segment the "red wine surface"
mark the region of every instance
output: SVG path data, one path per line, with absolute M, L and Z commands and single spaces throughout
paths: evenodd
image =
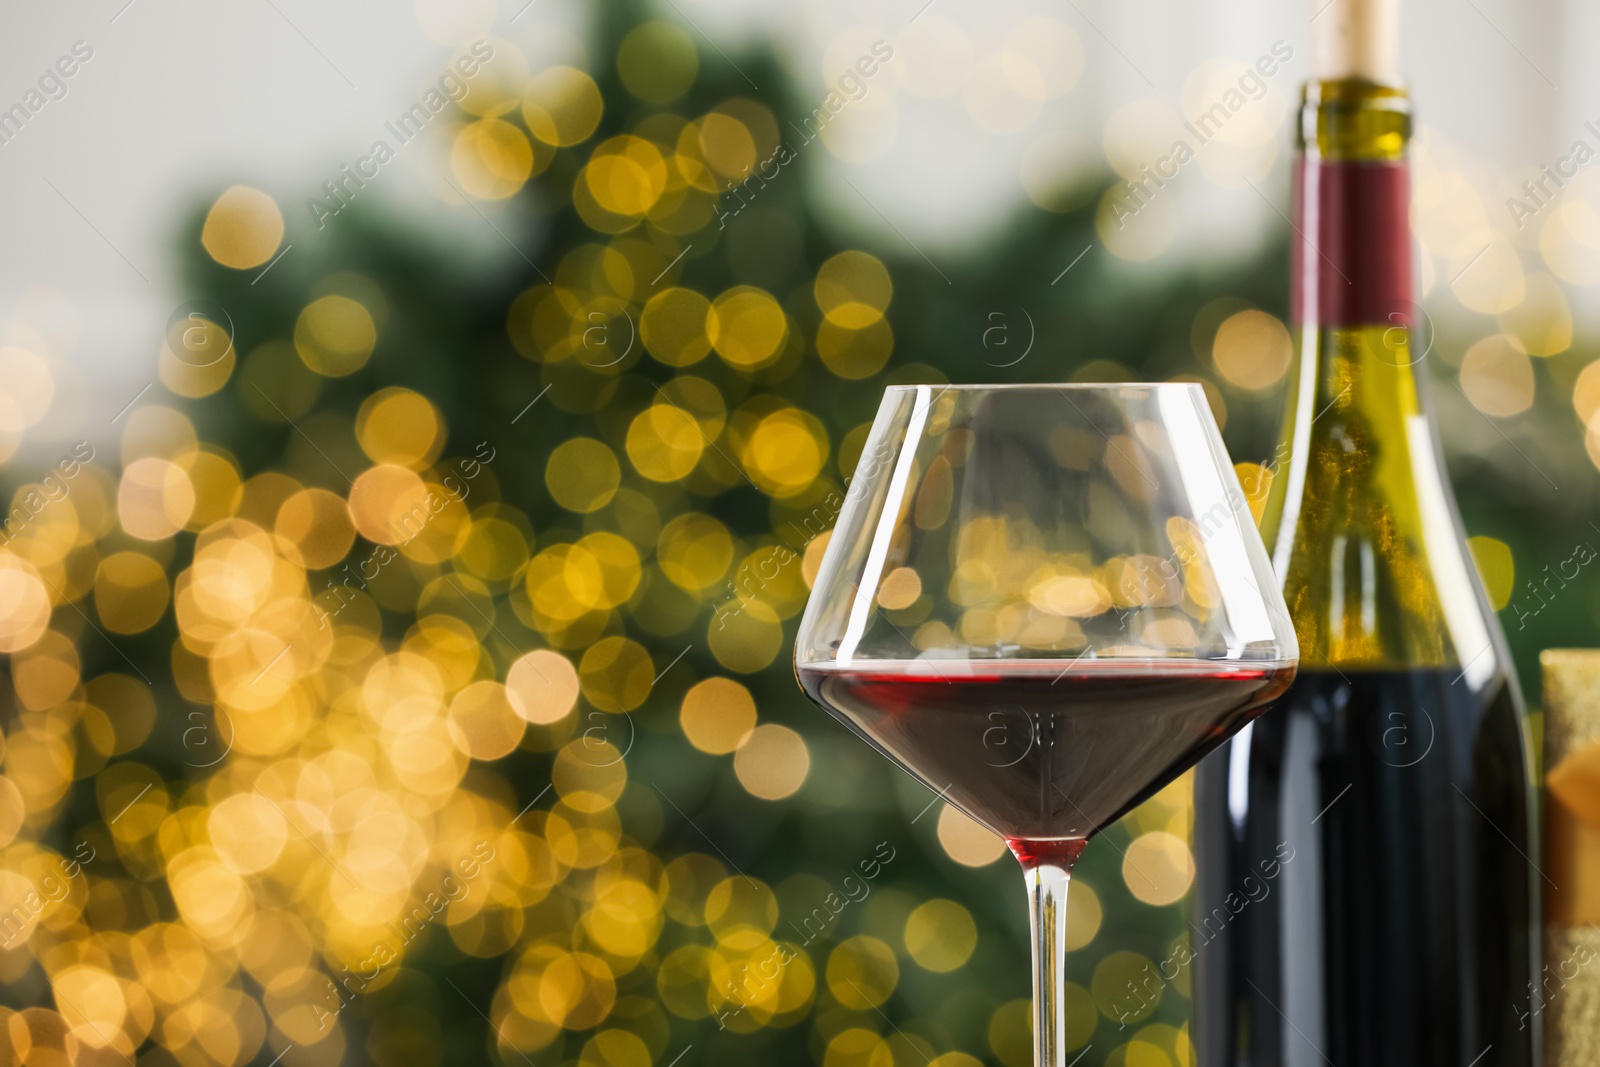
M 1081 662 L 1050 660 L 872 662 L 856 666 L 798 666 L 798 678 L 810 697 L 922 782 L 1026 853 L 1025 841 L 1084 839 L 1149 797 L 1252 719 L 1288 687 L 1293 667 L 1225 662 L 1118 659 Z

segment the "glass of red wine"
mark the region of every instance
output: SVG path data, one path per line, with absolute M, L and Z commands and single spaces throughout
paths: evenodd
M 1248 506 L 1200 386 L 1191 383 L 1027 386 L 894 386 L 887 390 L 827 543 L 796 641 L 796 673 L 810 699 L 947 801 L 1004 838 L 1025 870 L 1034 936 L 1035 1061 L 1039 1067 L 1065 1067 L 1065 901 L 1071 871 L 1089 838 L 1159 790 L 1254 718 L 1288 687 L 1299 659 L 1294 631 Z

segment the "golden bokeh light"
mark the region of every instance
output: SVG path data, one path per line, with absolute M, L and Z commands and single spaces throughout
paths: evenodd
M 1003 839 L 956 808 L 947 804 L 941 807 L 937 825 L 937 835 L 940 843 L 948 856 L 957 863 L 969 867 L 982 867 L 993 863 L 1006 853 L 1007 848 Z
M 898 961 L 891 947 L 880 939 L 867 935 L 858 935 L 841 941 L 829 955 L 826 967 L 826 979 L 829 991 L 840 1004 L 855 1011 L 870 1011 L 887 1001 L 898 985 L 900 976 Z
M 1527 410 L 1534 403 L 1535 379 L 1530 357 L 1503 334 L 1494 334 L 1473 344 L 1462 357 L 1459 378 L 1461 389 L 1473 406 L 1486 415 L 1503 418 L 1515 415 Z
M 727 572 L 734 559 L 734 543 L 726 527 L 717 518 L 689 511 L 678 516 L 661 529 L 656 556 L 662 571 L 668 579 L 691 593 L 699 593 L 718 583 Z
M 1068 951 L 1079 949 L 1092 942 L 1100 929 L 1103 918 L 1103 910 L 1098 894 L 1090 883 L 1080 878 L 1075 878 L 1068 895 L 1067 908 L 1067 927 L 1065 946 Z
M 38 423 L 48 411 L 55 396 L 55 383 L 48 361 L 34 351 L 15 345 L 0 346 L 0 434 L 15 435 Z
M 162 459 L 150 457 L 137 460 L 125 468 L 117 492 L 117 512 L 122 527 L 130 536 L 147 541 L 159 541 L 173 536 L 185 527 L 195 507 L 195 491 L 187 473 L 182 467 Z
M 1089 989 L 1095 1007 L 1104 1017 L 1127 1023 L 1143 1022 L 1155 1012 L 1163 998 L 1165 988 L 1164 983 L 1149 983 L 1149 975 L 1157 973 L 1155 963 L 1140 953 L 1123 950 L 1110 953 L 1098 962 L 1094 969 Z M 1133 995 L 1129 990 L 1144 990 L 1142 997 Z
M 529 64 L 522 48 L 506 38 L 485 35 L 457 49 L 450 62 L 467 90 L 455 103 L 467 115 L 489 118 L 505 117 L 517 111 L 531 76 Z M 481 0 L 468 0 L 474 8 Z M 441 82 L 440 87 L 448 91 L 449 86 Z M 425 94 L 423 102 L 433 105 Z
M 247 928 L 255 910 L 254 899 L 242 877 L 222 860 L 212 848 L 196 845 L 180 853 L 167 863 L 167 877 L 178 912 L 188 926 L 202 937 L 226 943 L 235 932 Z
M 978 930 L 972 915 L 964 906 L 952 900 L 934 899 L 919 905 L 907 919 L 904 931 L 905 950 L 922 969 L 938 973 L 948 973 L 965 965 L 978 944 Z
M 626 787 L 628 777 L 623 747 L 632 748 L 627 738 L 632 732 L 625 719 L 621 724 L 608 719 L 582 732 L 581 736 L 563 747 L 557 755 L 551 774 L 551 781 L 562 803 L 578 812 L 597 813 L 613 807 Z M 612 744 L 607 735 L 615 736 L 620 744 Z M 632 890 L 632 886 L 623 885 L 621 889 Z M 649 906 L 640 901 L 637 906 Z M 609 936 L 617 936 L 614 929 Z
M 103 626 L 110 632 L 125 634 L 140 633 L 154 626 L 164 613 L 171 596 L 165 572 L 160 562 L 140 552 L 125 551 L 112 554 L 101 560 L 95 576 L 94 597 L 96 611 Z
M 822 1067 L 891 1067 L 895 1060 L 892 1048 L 879 1034 L 863 1027 L 851 1027 L 831 1036 L 821 1059 Z
M 1218 373 L 1230 383 L 1251 390 L 1264 390 L 1276 386 L 1287 373 L 1293 350 L 1290 334 L 1280 319 L 1267 313 L 1251 309 L 1238 312 L 1230 316 L 1218 327 L 1212 347 L 1212 358 Z
M 462 191 L 472 197 L 488 200 L 503 200 L 518 192 L 534 173 L 535 155 L 526 135 L 516 126 L 496 118 L 484 118 L 462 128 L 456 135 L 450 154 L 450 169 Z
M 223 864 L 238 874 L 252 874 L 265 870 L 277 861 L 287 843 L 290 832 L 286 817 L 267 796 L 248 791 L 225 797 L 212 807 L 207 818 L 207 833 Z
M 982 1062 L 969 1054 L 958 1052 L 950 1052 L 936 1057 L 928 1062 L 928 1067 L 983 1067 Z
M 1571 309 L 1561 283 L 1549 274 L 1536 272 L 1526 276 L 1524 299 L 1516 306 L 1502 313 L 1499 318 L 1501 330 L 1522 350 L 1533 356 L 1551 356 L 1569 350 L 1573 339 L 1573 322 Z
M 653 357 L 668 366 L 679 367 L 691 365 L 703 359 L 711 350 L 711 341 L 707 331 L 712 306 L 704 296 L 692 290 L 674 287 L 654 294 L 644 306 L 639 323 L 640 339 Z
M 1122 185 L 1114 185 L 1100 196 L 1095 218 L 1097 233 L 1105 247 L 1113 256 L 1133 262 L 1147 262 L 1155 259 L 1171 248 L 1178 234 L 1179 216 L 1174 196 L 1160 192 L 1141 200 L 1130 200 Z
M 1593 171 L 1584 171 L 1578 175 L 1560 202 L 1552 207 L 1540 230 L 1540 254 L 1553 274 L 1566 283 L 1585 286 L 1600 283 L 1600 184 Z
M 819 572 L 824 555 L 831 536 L 831 529 L 808 541 L 802 559 L 802 575 L 807 589 L 812 587 Z
M 589 196 L 601 211 L 625 218 L 636 218 L 651 210 L 666 191 L 669 177 L 667 163 L 659 148 L 648 139 L 625 135 L 608 140 L 597 146 L 580 180 Z
M 1156 906 L 1171 904 L 1181 899 L 1194 880 L 1194 859 L 1188 847 L 1182 839 L 1166 832 L 1152 832 L 1140 835 L 1131 842 L 1124 855 L 1122 874 L 1130 893 L 1142 902 Z
M 389 387 L 375 392 L 363 402 L 356 415 L 356 437 L 364 453 L 375 463 L 393 464 L 420 470 L 438 458 L 445 434 L 442 419 L 438 411 L 426 398 L 411 390 L 398 387 Z
M 531 723 L 548 725 L 561 720 L 571 713 L 580 693 L 578 674 L 571 661 L 557 651 L 537 650 L 519 657 L 508 670 L 506 680 L 507 698 L 518 714 Z
M 625 447 L 631 462 L 640 475 L 654 482 L 674 482 L 686 477 L 695 469 L 708 443 L 708 438 L 698 419 L 675 404 L 664 402 L 650 404 L 633 419 L 628 428 Z
M 743 442 L 741 457 L 748 475 L 756 486 L 774 497 L 792 496 L 810 487 L 821 472 L 830 452 L 826 430 L 819 419 L 807 412 L 785 406 L 767 415 L 754 425 Z
M 810 771 L 810 754 L 804 738 L 797 732 L 785 726 L 770 723 L 756 727 L 747 735 L 734 756 L 734 769 L 740 783 L 750 794 L 764 800 L 775 801 L 790 797 L 802 787 Z
M 21 705 L 30 710 L 42 710 L 67 700 L 81 681 L 81 662 L 75 647 L 63 634 L 48 630 L 35 644 L 25 651 L 12 655 L 12 682 Z M 13 812 L 19 821 L 23 813 L 19 809 Z
M 234 185 L 225 190 L 211 206 L 202 228 L 201 243 L 214 260 L 224 266 L 241 270 L 257 267 L 271 259 L 277 251 L 284 235 L 284 221 L 279 207 L 271 196 L 250 186 Z
M 176 395 L 194 399 L 209 396 L 223 388 L 230 379 L 238 363 L 238 356 L 227 325 L 212 320 L 199 312 L 193 312 L 171 326 L 158 356 L 158 373 L 163 384 Z
M 675 100 L 687 91 L 698 71 L 698 55 L 693 37 L 672 22 L 650 21 L 636 26 L 622 40 L 617 53 L 617 71 L 624 85 L 634 96 L 647 103 L 660 104 Z
M 10 778 L 0 774 L 0 848 L 4 848 L 16 838 L 16 832 L 22 829 L 22 819 L 27 813 L 27 800 L 22 796 L 22 792 Z
M 1491 537 L 1479 535 L 1468 538 L 1468 546 L 1484 585 L 1485 592 L 1494 610 L 1499 611 L 1504 609 L 1510 601 L 1515 587 L 1515 562 L 1511 547 L 1504 542 Z
M 392 464 L 379 464 L 358 475 L 350 490 L 349 511 L 356 531 L 363 537 L 377 544 L 394 545 L 409 541 L 425 528 L 436 512 L 439 501 L 415 472 Z
M 288 556 L 307 569 L 322 569 L 332 567 L 346 556 L 354 542 L 355 529 L 346 500 L 327 490 L 313 488 L 301 490 L 288 497 L 277 510 L 274 531 Z
M 887 574 L 879 585 L 877 596 L 878 603 L 887 610 L 899 610 L 911 607 L 919 598 L 922 592 L 921 580 L 916 571 L 909 567 L 900 567 Z
M 602 711 L 616 713 L 631 711 L 640 706 L 648 695 L 656 672 L 648 651 L 640 644 L 626 638 L 612 636 L 593 643 L 584 654 L 579 665 L 579 678 L 584 698 Z
M 1600 416 L 1592 417 L 1585 426 L 1585 448 L 1591 462 L 1596 468 L 1600 468 Z
M 449 722 L 452 741 L 466 754 L 477 760 L 494 760 L 504 757 L 516 749 L 526 729 L 527 721 L 513 704 L 506 687 L 495 681 L 481 680 L 465 687 L 452 700 L 449 709 Z
M 331 295 L 314 300 L 299 315 L 294 332 L 294 345 L 305 365 L 325 377 L 342 377 L 352 374 L 366 364 L 376 343 L 377 332 L 371 313 L 360 303 L 345 296 Z
M 1572 403 L 1580 421 L 1587 425 L 1597 411 L 1600 411 L 1600 359 L 1587 364 L 1579 373 L 1573 386 Z
M 758 149 L 754 136 L 748 126 L 733 115 L 722 111 L 713 111 L 702 118 L 696 125 L 698 152 L 708 165 L 724 178 L 734 181 L 743 180 L 758 163 Z M 713 187 L 720 190 L 723 183 L 718 183 Z
M 818 269 L 813 288 L 814 298 L 825 319 L 845 329 L 856 330 L 862 329 L 882 319 L 892 299 L 893 287 L 889 273 L 880 260 L 864 251 L 845 251 L 837 254 L 823 263 Z
M 511 580 L 529 559 L 528 539 L 521 527 L 512 521 L 491 514 L 480 516 L 474 520 L 456 556 L 462 569 L 481 578 L 498 581 Z
M 763 601 L 743 601 L 736 599 L 718 606 L 707 629 L 707 645 L 714 658 L 723 668 L 737 673 L 752 674 L 765 669 L 775 661 L 782 650 L 784 639 L 782 622 L 774 608 Z
M 777 357 L 788 336 L 787 320 L 782 309 L 769 293 L 745 285 L 729 290 L 716 297 L 707 320 L 707 334 L 712 346 L 723 359 L 736 368 L 750 371 L 766 365 Z
M 570 67 L 552 67 L 542 72 L 529 82 L 523 99 L 522 112 L 527 128 L 535 138 L 551 146 L 564 147 L 580 143 L 592 135 L 598 126 L 603 108 L 602 97 L 593 79 L 583 71 Z
M 724 755 L 735 751 L 749 738 L 757 723 L 757 712 L 753 698 L 745 686 L 731 679 L 713 677 L 699 682 L 687 691 L 681 705 L 679 719 L 684 735 L 694 747 L 709 754 Z
M 53 604 L 45 584 L 33 566 L 8 551 L 0 550 L 0 652 L 13 653 L 30 647 L 42 637 L 48 624 Z
M 600 1032 L 586 1042 L 578 1061 L 578 1067 L 650 1067 L 654 1060 L 650 1050 L 642 1038 L 627 1030 L 619 1029 L 607 1029 Z
M 1259 525 L 1262 519 L 1275 472 L 1273 469 L 1256 463 L 1235 463 L 1235 472 L 1249 505 L 1253 520 Z
M 816 346 L 818 354 L 829 371 L 841 378 L 852 380 L 868 378 L 882 370 L 888 361 L 893 349 L 893 332 L 886 319 L 880 318 L 858 329 L 841 326 L 836 319 L 828 318 L 818 328 Z
M 600 441 L 585 437 L 575 437 L 561 444 L 551 451 L 545 470 L 545 483 L 553 499 L 563 508 L 581 514 L 593 512 L 607 505 L 615 495 L 621 481 L 621 467 L 613 451 Z
M 183 413 L 171 407 L 152 404 L 136 408 L 125 416 L 120 453 L 122 462 L 126 465 L 143 458 L 154 457 L 181 463 L 188 455 L 200 446 L 194 423 Z

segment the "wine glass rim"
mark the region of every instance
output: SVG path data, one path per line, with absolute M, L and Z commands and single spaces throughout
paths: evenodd
M 1225 668 L 1256 670 L 1299 669 L 1299 655 L 1244 655 L 1236 653 L 1222 656 L 1161 655 L 1159 649 L 1150 649 L 1148 655 L 1124 655 L 1087 658 L 1083 656 L 979 657 L 891 657 L 859 656 L 843 662 L 836 658 L 801 661 L 797 652 L 793 658 L 795 669 L 828 673 L 864 670 L 885 673 L 901 673 L 912 676 L 927 674 L 941 677 L 951 674 L 975 673 L 988 669 L 1005 669 L 1053 673 L 1064 665 L 1085 672 L 1153 673 L 1190 671 L 1198 673 Z
M 935 383 L 895 384 L 884 386 L 885 392 L 900 392 L 918 389 L 938 389 L 942 391 L 1005 391 L 1028 390 L 1051 391 L 1065 390 L 1084 391 L 1134 388 L 1143 389 L 1176 389 L 1193 390 L 1202 387 L 1200 382 L 1153 382 L 1131 381 L 1124 382 L 1066 383 L 939 384 Z

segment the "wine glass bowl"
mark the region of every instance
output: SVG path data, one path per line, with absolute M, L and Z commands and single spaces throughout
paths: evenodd
M 1028 872 L 1036 935 L 1037 1060 L 1040 1065 L 1060 1066 L 1062 920 L 1067 874 L 1086 841 L 1235 733 L 1289 685 L 1298 656 L 1292 624 L 1201 387 L 1189 384 L 898 387 L 887 390 L 829 538 L 797 636 L 796 672 L 809 697 L 935 792 L 1006 839 Z
M 797 639 L 797 664 L 876 660 L 1174 656 L 1266 662 L 1295 657 L 1292 630 L 1250 513 L 1199 385 L 1179 384 L 1104 386 L 895 386 L 886 392 L 828 544 Z

